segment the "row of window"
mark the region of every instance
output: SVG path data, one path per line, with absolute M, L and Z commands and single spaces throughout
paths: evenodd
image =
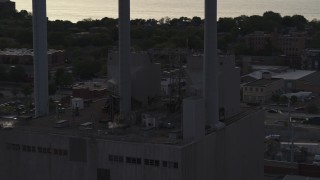
M 51 154 L 63 156 L 67 156 L 68 155 L 68 151 L 64 149 L 51 148 L 45 147 L 39 147 L 26 145 L 22 145 L 10 143 L 7 143 L 7 149 L 9 150 L 20 151 L 20 150 L 24 152 L 35 152 L 47 154 Z
M 252 91 L 250 92 L 254 91 L 255 88 L 255 92 L 262 92 L 265 90 L 263 88 L 259 88 L 255 87 L 257 88 L 249 87 L 251 88 L 248 87 L 244 87 L 244 90 L 247 91 Z
M 245 100 L 243 101 L 260 101 L 258 102 L 263 101 L 265 100 L 265 97 L 263 96 L 250 96 L 244 95 L 243 99 Z
M 144 162 L 144 165 L 159 167 L 173 168 L 177 169 L 178 167 L 178 162 L 168 161 L 162 161 L 162 165 L 160 160 L 148 159 L 144 159 L 143 164 Z M 141 158 L 131 157 L 126 157 L 125 160 L 126 163 L 133 164 L 138 164 L 138 165 L 142 164 L 142 160 Z M 124 158 L 123 156 L 115 155 L 109 155 L 108 157 L 110 162 L 118 162 L 122 163 L 124 162 Z

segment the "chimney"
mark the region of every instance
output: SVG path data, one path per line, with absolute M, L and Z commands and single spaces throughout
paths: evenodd
M 119 0 L 119 84 L 120 106 L 120 113 L 124 116 L 125 120 L 126 123 L 130 123 L 129 120 L 129 114 L 131 110 L 131 75 L 130 68 L 131 70 L 130 51 L 130 0 Z
M 224 127 L 224 124 L 219 121 L 219 91 L 218 84 L 219 74 L 218 70 L 219 63 L 218 65 L 217 48 L 217 0 L 205 0 L 205 33 L 204 38 L 205 36 L 204 53 L 204 84 L 203 93 L 205 101 L 205 115 L 206 123 L 212 128 L 216 129 L 220 129 Z
M 47 27 L 46 4 L 46 0 L 33 0 L 33 47 L 34 53 L 33 51 L 34 71 L 34 86 L 35 108 L 35 117 L 44 116 L 49 113 L 49 106 L 48 83 L 48 70 L 47 47 Z

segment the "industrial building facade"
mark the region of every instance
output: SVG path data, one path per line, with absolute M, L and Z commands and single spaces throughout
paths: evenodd
M 259 121 L 262 115 L 262 111 L 245 111 L 227 120 L 225 128 L 217 131 L 209 132 L 198 140 L 185 138 L 181 139 L 173 139 L 167 138 L 160 140 L 156 137 L 136 138 L 128 134 L 123 136 L 110 135 L 93 133 L 87 133 L 71 130 L 54 129 L 53 127 L 37 128 L 37 123 L 32 122 L 28 125 L 22 125 L 10 130 L 0 130 L 0 151 L 2 158 L 0 165 L 0 179 L 21 180 L 41 180 L 45 179 L 60 180 L 86 180 L 90 179 L 105 180 L 177 180 L 207 180 L 218 179 L 233 180 L 262 179 L 263 171 L 263 121 Z

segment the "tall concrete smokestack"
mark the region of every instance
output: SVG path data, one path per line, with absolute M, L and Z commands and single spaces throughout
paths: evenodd
M 131 109 L 131 75 L 130 68 L 131 70 L 130 51 L 130 0 L 119 0 L 119 84 L 120 106 L 120 113 L 124 115 L 126 123 L 127 121 L 128 123 L 128 114 L 130 113 Z
M 203 92 L 205 100 L 205 115 L 206 123 L 217 130 L 221 128 L 225 125 L 219 121 L 219 92 L 218 81 L 219 71 L 218 73 L 219 68 L 217 52 L 217 0 L 205 0 L 205 37 L 204 35 L 205 40 L 204 49 L 204 85 Z
M 35 108 L 35 116 L 37 117 L 47 115 L 49 111 L 48 80 L 48 70 L 47 47 L 47 27 L 46 4 L 46 0 L 33 0 L 33 48 L 34 50 L 33 55 L 34 63 L 34 86 Z

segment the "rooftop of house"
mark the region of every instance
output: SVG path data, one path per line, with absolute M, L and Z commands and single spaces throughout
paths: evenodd
M 301 176 L 292 175 L 289 175 L 285 176 L 283 180 L 320 180 L 320 178 L 311 177 Z
M 248 83 L 243 86 L 259 87 L 264 87 L 268 86 L 273 83 L 277 81 L 282 80 L 281 78 L 273 78 L 269 79 L 261 79 L 251 82 Z
M 317 72 L 310 74 L 300 79 L 304 81 L 305 81 L 305 83 L 312 85 L 316 85 L 320 86 L 320 72 L 317 71 Z
M 303 70 L 292 70 L 294 71 L 289 71 L 285 73 L 283 73 L 276 75 L 272 76 L 275 78 L 281 78 L 287 80 L 297 80 L 302 78 L 306 76 L 316 72 L 317 71 Z
M 103 82 L 82 82 L 78 83 L 72 86 L 74 87 L 71 88 L 76 89 L 82 89 L 97 90 L 102 90 L 107 89 L 107 83 Z
M 15 56 L 13 55 L 18 56 L 32 56 L 33 54 L 33 49 L 29 49 L 23 48 L 21 49 L 8 49 L 0 50 L 0 55 Z M 48 49 L 48 54 L 51 54 L 59 52 L 65 52 L 62 50 Z

